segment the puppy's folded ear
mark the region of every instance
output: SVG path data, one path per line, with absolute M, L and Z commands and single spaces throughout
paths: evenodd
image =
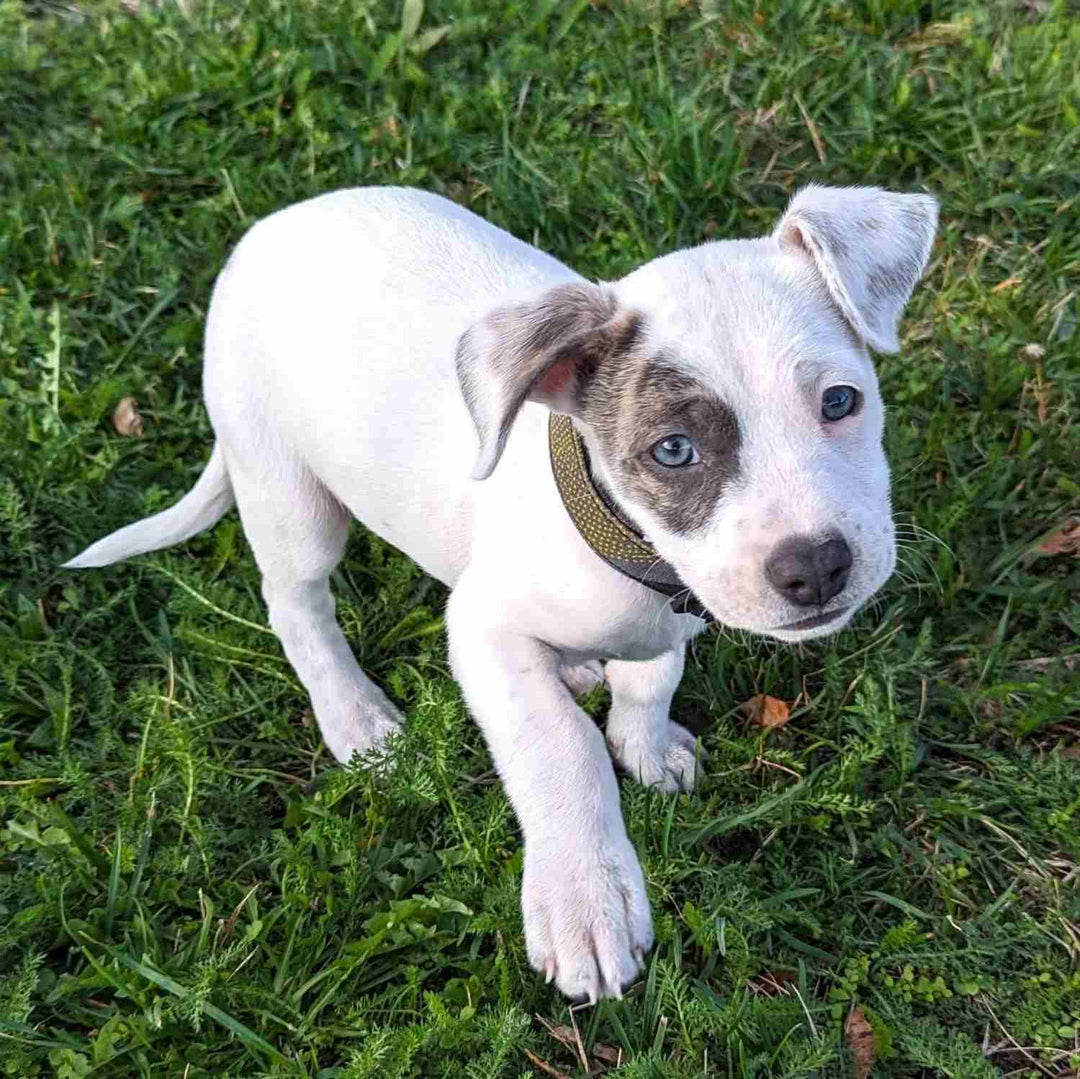
M 612 292 L 602 286 L 574 282 L 555 286 L 529 300 L 493 310 L 463 334 L 458 343 L 456 361 L 458 379 L 481 444 L 472 475 L 477 480 L 486 479 L 496 467 L 515 417 L 527 399 L 541 403 L 558 412 L 580 416 L 589 384 L 601 364 L 629 347 L 640 327 L 636 315 L 621 311 Z
M 879 188 L 830 188 L 811 185 L 797 192 L 773 235 L 783 250 L 802 252 L 811 259 L 838 307 L 861 339 L 878 352 L 895 353 L 900 349 L 897 328 L 904 308 L 929 259 L 937 223 L 938 203 L 929 195 L 892 193 Z

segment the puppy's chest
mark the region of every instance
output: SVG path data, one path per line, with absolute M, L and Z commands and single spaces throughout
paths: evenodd
M 654 608 L 641 613 L 640 617 L 629 617 L 607 621 L 605 625 L 595 627 L 595 634 L 584 639 L 575 632 L 554 632 L 550 643 L 558 647 L 565 662 L 578 663 L 598 660 L 648 661 L 682 646 L 705 629 L 705 621 L 690 615 L 678 615 Z

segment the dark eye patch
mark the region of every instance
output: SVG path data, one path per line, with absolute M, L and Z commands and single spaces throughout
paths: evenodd
M 631 371 L 624 367 L 617 378 L 599 379 L 598 392 L 603 387 L 610 396 L 605 401 L 593 394 L 586 417 L 601 442 L 608 465 L 618 477 L 619 487 L 641 504 L 648 506 L 670 531 L 681 534 L 703 527 L 712 516 L 719 497 L 738 473 L 741 436 L 735 412 L 699 382 L 677 368 L 671 358 L 655 357 L 638 359 Z M 672 435 L 687 436 L 701 459 L 682 468 L 664 467 L 651 453 L 657 443 Z
M 636 454 L 628 464 L 626 473 L 640 499 L 649 505 L 671 531 L 683 534 L 704 526 L 711 517 L 721 494 L 738 472 L 738 452 L 741 439 L 737 418 L 731 408 L 714 396 L 703 394 L 700 386 L 695 388 L 699 396 L 689 399 L 671 401 L 660 415 L 653 417 L 658 423 L 654 430 L 667 424 L 691 440 L 700 457 L 698 462 L 686 468 L 670 469 L 656 463 L 650 452 Z

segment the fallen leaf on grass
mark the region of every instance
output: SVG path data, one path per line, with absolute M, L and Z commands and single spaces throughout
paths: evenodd
M 873 1069 L 876 1049 L 873 1029 L 861 1009 L 856 1007 L 851 1012 L 845 1024 L 845 1035 L 854 1060 L 854 1070 L 856 1079 L 868 1079 Z
M 620 1051 L 614 1047 L 601 1043 L 594 1043 L 591 1049 L 591 1054 L 596 1058 L 614 1066 L 620 1062 Z M 546 1026 L 551 1035 L 565 1045 L 572 1049 L 577 1045 L 577 1037 L 572 1027 L 562 1025 Z
M 615 1047 L 601 1043 L 594 1043 L 592 1050 L 594 1056 L 613 1066 L 619 1066 L 622 1060 L 621 1051 Z
M 1013 276 L 1004 280 L 989 290 L 991 294 L 996 294 L 1015 287 L 1023 282 L 1024 278 Z
M 554 1038 L 572 1051 L 580 1052 L 579 1037 L 572 1027 L 565 1025 L 557 1025 L 538 1015 L 537 1017 L 550 1034 Z M 622 1059 L 620 1050 L 612 1046 L 601 1043 L 594 1043 L 591 1049 L 592 1056 L 613 1066 L 619 1065 Z
M 788 704 L 779 699 L 759 693 L 740 705 L 740 710 L 752 721 L 765 728 L 776 728 L 784 726 L 790 718 L 791 710 Z
M 113 425 L 119 434 L 126 437 L 141 437 L 143 433 L 143 419 L 137 408 L 138 403 L 136 397 L 125 397 L 120 400 L 115 409 L 112 418 Z
M 1042 538 L 1035 546 L 1035 551 L 1040 554 L 1048 556 L 1054 556 L 1062 554 L 1071 554 L 1075 556 L 1080 556 L 1080 517 L 1073 516 L 1066 519 L 1061 526 Z

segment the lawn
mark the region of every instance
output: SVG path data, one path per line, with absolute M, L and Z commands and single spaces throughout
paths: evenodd
M 0 1075 L 19 1077 L 492 1077 L 608 1075 L 640 1078 L 1080 1076 L 1080 559 L 1062 529 L 1080 506 L 1080 11 L 1063 1 L 737 0 L 406 0 L 172 0 L 132 15 L 118 3 L 0 3 Z M 201 335 L 211 286 L 231 247 L 255 219 L 297 200 L 347 184 L 409 184 L 446 194 L 594 277 L 611 278 L 676 247 L 768 230 L 797 186 L 809 180 L 933 191 L 943 203 L 938 246 L 905 320 L 902 354 L 880 360 L 903 563 L 876 605 L 836 638 L 795 649 L 714 629 L 698 640 L 674 709 L 710 753 L 698 792 L 670 799 L 623 781 L 623 808 L 646 874 L 659 937 L 644 979 L 621 1001 L 573 1011 L 527 967 L 518 902 L 522 844 L 508 804 L 448 670 L 440 616 L 446 592 L 358 527 L 335 581 L 341 621 L 361 661 L 410 718 L 383 769 L 338 768 L 321 745 L 302 690 L 266 625 L 257 576 L 235 514 L 186 546 L 103 572 L 61 572 L 56 566 L 103 533 L 170 504 L 195 481 L 212 442 L 199 391 Z M 786 725 L 763 729 L 739 707 L 759 693 L 794 706 Z M 601 722 L 606 700 L 597 689 L 587 705 Z

